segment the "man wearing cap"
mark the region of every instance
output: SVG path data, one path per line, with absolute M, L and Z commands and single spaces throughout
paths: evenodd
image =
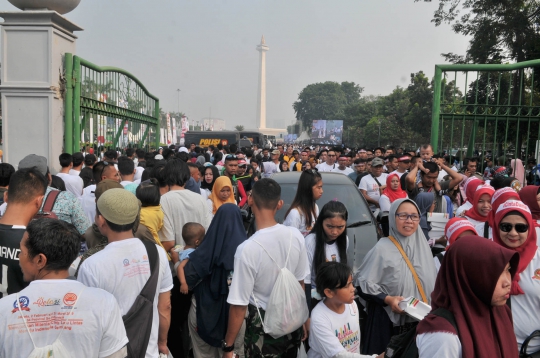
M 271 161 L 275 164 L 277 168 L 277 172 L 281 172 L 281 170 L 279 167 L 280 162 L 279 158 L 281 153 L 280 151 L 276 149 L 271 152 Z
M 80 234 L 84 234 L 86 230 L 91 224 L 87 218 L 82 208 L 80 200 L 71 193 L 66 191 L 61 191 L 57 197 L 52 210 L 60 220 L 62 220 L 72 224 L 76 227 Z M 32 154 L 20 160 L 18 168 L 20 169 L 36 167 L 48 180 L 48 185 L 43 202 L 44 204 L 50 192 L 57 189 L 50 187 L 50 183 L 53 181 L 47 165 L 47 160 L 45 157 Z
M 389 174 L 396 174 L 401 178 L 403 174 L 405 174 L 408 170 L 410 166 L 411 158 L 407 155 L 403 155 L 397 159 L 397 169 L 396 169 Z
M 386 188 L 386 179 L 388 174 L 383 173 L 383 168 L 384 162 L 381 158 L 375 157 L 371 162 L 371 174 L 365 176 L 360 180 L 359 188 L 367 202 L 370 204 L 370 209 L 374 212 L 379 206 L 379 201 L 380 195 L 383 189 Z
M 317 168 L 319 172 L 330 172 L 331 170 L 336 168 L 338 166 L 335 164 L 336 158 L 336 152 L 333 150 L 329 150 L 326 158 L 326 162 L 322 162 L 315 167 Z
M 101 251 L 95 254 L 82 263 L 78 275 L 77 280 L 90 287 L 97 287 L 113 294 L 118 302 L 122 316 L 127 313 L 150 277 L 150 265 L 146 248 L 139 238 L 134 238 L 133 230 L 139 211 L 139 202 L 135 195 L 124 189 L 117 188 L 105 191 L 97 201 L 97 212 L 96 223 L 102 235 L 108 238 L 109 244 Z M 146 351 L 146 358 L 157 358 L 160 353 L 168 354 L 167 341 L 167 335 L 170 323 L 170 291 L 173 286 L 172 276 L 165 251 L 160 247 L 156 245 L 159 259 L 159 271 L 156 291 L 153 301 L 152 327 L 149 341 Z
M 241 182 L 243 186 L 245 191 L 248 192 L 251 190 L 251 175 L 247 175 L 246 172 L 247 167 L 248 163 L 243 159 L 239 159 L 238 162 L 238 167 L 236 176 L 236 180 Z
M 330 171 L 333 172 L 342 173 L 340 174 L 348 175 L 354 172 L 352 168 L 347 167 L 349 159 L 348 155 L 342 154 L 338 159 L 338 166 Z
M 27 286 L 23 279 L 22 273 L 19 263 L 20 243 L 24 234 L 26 227 L 40 208 L 47 188 L 47 181 L 44 175 L 36 168 L 26 168 L 17 171 L 11 175 L 10 184 L 5 196 L 6 201 L 9 203 L 4 214 L 0 219 L 0 266 L 3 270 L 0 270 L 0 298 L 9 294 L 15 293 Z

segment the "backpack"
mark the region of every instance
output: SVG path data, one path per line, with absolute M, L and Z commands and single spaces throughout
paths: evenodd
M 155 243 L 145 240 L 140 240 L 145 246 L 148 254 L 151 271 L 150 277 L 127 313 L 122 317 L 129 341 L 127 345 L 128 354 L 127 358 L 143 358 L 145 357 L 152 327 L 153 313 L 153 303 L 158 281 L 159 271 L 159 255 Z
M 41 210 L 37 213 L 36 214 L 33 219 L 45 218 L 58 219 L 57 215 L 53 212 L 53 208 L 58 197 L 61 192 L 62 191 L 56 190 L 51 190 L 47 196 L 45 200 L 45 202 Z
M 262 324 L 264 332 L 276 339 L 293 332 L 303 325 L 309 317 L 309 311 L 306 302 L 305 292 L 300 285 L 297 279 L 286 267 L 289 259 L 293 238 L 292 233 L 290 233 L 290 244 L 285 265 L 281 269 L 262 244 L 255 240 L 253 241 L 260 245 L 280 270 L 278 277 L 274 285 L 269 299 L 267 305 L 264 320 L 261 317 L 257 301 L 254 294 L 253 295 Z
M 416 327 L 406 332 L 392 337 L 385 352 L 385 357 L 392 358 L 415 358 L 419 357 L 418 348 L 416 344 Z M 431 313 L 440 317 L 444 318 L 451 323 L 457 333 L 458 331 L 457 326 L 453 314 L 449 311 L 443 308 L 439 308 L 431 312 Z
M 26 298 L 22 296 L 20 300 L 18 293 L 17 292 L 16 297 L 17 307 L 20 313 L 23 320 L 25 326 L 33 344 L 34 348 L 28 357 L 29 358 L 71 358 L 72 356 L 67 350 L 60 340 L 60 337 L 64 329 L 67 324 L 63 325 L 62 329 L 53 343 L 44 347 L 36 347 L 28 326 L 27 321 L 23 313 L 23 309 L 21 309 L 21 299 L 23 300 Z M 85 288 L 83 288 L 77 297 L 67 317 L 73 315 L 73 311 L 81 295 Z M 25 304 L 24 300 L 22 304 Z

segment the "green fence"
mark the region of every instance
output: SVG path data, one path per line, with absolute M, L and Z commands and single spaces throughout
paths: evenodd
M 470 64 L 460 65 L 437 65 L 435 68 L 431 142 L 436 152 L 445 151 L 457 156 L 471 156 L 476 153 L 483 154 L 487 153 L 506 162 L 508 158 L 517 158 L 538 157 L 538 141 L 540 137 L 540 59 L 515 64 L 493 65 Z
M 112 67 L 100 67 L 69 53 L 65 53 L 65 76 L 66 80 L 65 103 L 65 123 L 64 151 L 71 153 L 80 151 L 85 144 L 93 147 L 118 148 L 122 150 L 128 147 L 137 148 L 157 148 L 159 144 L 159 99 L 150 93 L 138 79 L 125 70 Z

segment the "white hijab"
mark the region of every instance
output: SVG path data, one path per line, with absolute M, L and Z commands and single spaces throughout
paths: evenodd
M 355 286 L 359 286 L 363 293 L 373 295 L 384 294 L 394 296 L 401 296 L 405 298 L 412 296 L 422 299 L 413 276 L 401 254 L 389 238 L 384 237 L 367 253 L 354 278 Z M 434 262 L 432 252 L 419 225 L 415 233 L 407 237 L 403 236 L 397 231 L 396 222 L 396 213 L 400 205 L 405 202 L 413 204 L 419 212 L 417 205 L 410 199 L 400 199 L 392 203 L 389 214 L 389 232 L 402 246 L 418 275 L 429 303 L 431 299 L 431 294 L 434 288 L 437 273 Z M 392 312 L 391 307 L 386 305 L 385 309 L 394 325 L 398 326 L 415 320 L 411 318 Z

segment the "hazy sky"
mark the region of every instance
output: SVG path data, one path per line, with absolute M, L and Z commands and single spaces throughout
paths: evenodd
M 64 16 L 85 29 L 78 34 L 77 54 L 98 65 L 124 68 L 139 78 L 153 94 L 160 98 L 160 106 L 166 111 L 178 111 L 178 87 L 180 91 L 180 108 L 193 122 L 210 116 L 226 120 L 227 129 L 239 123 L 248 128 L 256 128 L 256 117 L 259 53 L 255 50 L 263 34 L 270 49 L 267 53 L 267 126 L 283 128 L 295 119 L 292 105 L 301 90 L 308 84 L 327 81 L 352 81 L 365 88 L 364 94 L 388 94 L 397 86 L 407 86 L 411 73 L 423 70 L 431 79 L 435 64 L 444 62 L 440 54 L 444 52 L 465 53 L 468 39 L 454 34 L 448 25 L 436 27 L 430 21 L 439 1 L 427 3 L 410 0 L 222 0 L 82 0 L 78 8 Z M 12 11 L 16 9 L 6 0 L 1 0 L 0 11 Z

